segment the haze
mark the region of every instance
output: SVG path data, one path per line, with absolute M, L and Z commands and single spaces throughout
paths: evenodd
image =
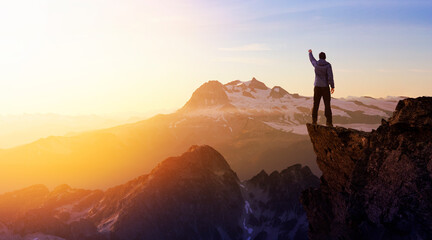
M 307 49 L 311 48 L 316 52 L 325 51 L 334 67 L 337 91 L 335 97 L 370 95 L 378 97 L 392 95 L 416 96 L 429 94 L 432 86 L 429 58 L 432 54 L 431 1 L 310 1 L 306 4 L 302 1 L 167 1 L 39 1 L 2 1 L 0 9 L 0 27 L 2 34 L 0 49 L 0 110 L 2 114 L 39 113 L 92 114 L 132 111 L 138 112 L 156 109 L 177 109 L 189 98 L 193 90 L 210 78 L 225 82 L 237 79 L 248 80 L 253 76 L 271 85 L 279 85 L 291 92 L 297 92 L 303 95 L 312 95 L 313 72 L 307 58 Z

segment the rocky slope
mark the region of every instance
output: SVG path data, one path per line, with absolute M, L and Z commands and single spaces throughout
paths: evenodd
M 194 146 L 180 156 L 169 158 L 163 161 L 148 174 L 139 177 L 124 184 L 111 188 L 104 192 L 78 189 L 73 189 L 66 185 L 62 185 L 51 191 L 40 184 L 21 190 L 0 195 L 0 239 L 72 239 L 99 239 L 103 240 L 114 239 L 118 240 L 129 239 L 307 239 L 307 224 L 305 213 L 298 199 L 302 190 L 318 186 L 319 180 L 308 167 L 294 165 L 280 172 L 274 171 L 269 175 L 263 171 L 248 181 L 241 182 L 222 155 L 209 146 Z
M 281 87 L 277 86 L 270 88 L 263 83 L 254 78 L 251 81 L 243 82 L 238 80 L 223 85 L 216 81 L 210 81 L 196 90 L 189 101 L 180 111 L 195 115 L 218 115 L 228 111 L 253 116 L 271 127 L 288 132 L 293 132 L 299 134 L 307 134 L 305 124 L 310 121 L 310 111 L 312 104 L 312 98 L 290 93 Z M 377 127 L 381 118 L 389 118 L 400 97 L 389 97 L 385 99 L 376 99 L 369 97 L 352 97 L 345 99 L 332 98 L 332 108 L 334 119 L 339 125 L 357 128 L 365 130 L 369 130 Z M 320 118 L 323 123 L 324 119 Z
M 67 185 L 61 185 L 50 191 L 44 185 L 35 185 L 24 189 L 0 195 L 0 239 L 4 240 L 39 239 L 53 240 L 62 239 L 65 237 L 77 237 L 82 236 L 83 232 L 92 240 L 99 234 L 95 231 L 88 228 L 93 225 L 88 225 L 83 218 L 88 215 L 88 211 L 103 197 L 103 192 L 98 190 L 74 189 Z
M 307 235 L 308 223 L 305 212 L 299 203 L 300 193 L 309 186 L 318 186 L 319 180 L 310 170 L 308 167 L 303 167 L 298 164 L 287 168 L 280 172 L 274 171 L 269 175 L 263 170 L 257 175 L 244 183 L 246 204 L 245 207 L 250 207 L 246 220 L 247 225 L 254 230 L 255 238 L 250 239 L 307 239 Z
M 309 235 L 311 239 L 431 239 L 432 235 L 432 103 L 432 97 L 423 97 L 414 99 L 406 99 L 399 102 L 393 115 L 388 121 L 383 121 L 381 126 L 375 131 L 369 133 L 337 127 L 331 128 L 320 126 L 307 125 L 310 137 L 316 153 L 318 165 L 322 171 L 321 183 L 319 188 L 306 190 L 302 195 L 302 203 L 306 210 L 310 224 Z
M 157 116 L 143 121 L 111 128 L 88 132 L 67 137 L 48 137 L 29 144 L 9 149 L 0 150 L 0 193 L 39 183 L 45 184 L 50 188 L 65 183 L 82 188 L 106 188 L 127 181 L 153 169 L 161 159 L 180 154 L 191 145 L 211 145 L 223 154 L 240 179 L 249 179 L 262 169 L 270 172 L 283 169 L 287 166 L 299 163 L 310 166 L 312 171 L 319 176 L 320 172 L 315 162 L 313 149 L 306 133 L 305 123 L 311 120 L 310 109 L 312 105 L 312 98 L 290 93 L 279 86 L 270 88 L 256 79 L 245 82 L 236 81 L 225 84 L 215 81 L 206 82 L 194 92 L 188 102 L 175 113 Z M 382 117 L 387 118 L 396 105 L 398 98 L 375 99 L 367 97 L 344 99 L 332 99 L 335 124 L 369 130 L 378 126 Z

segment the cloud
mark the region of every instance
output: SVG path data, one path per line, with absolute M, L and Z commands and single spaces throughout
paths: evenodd
M 249 44 L 241 46 L 236 47 L 224 48 L 219 48 L 220 51 L 242 51 L 246 52 L 251 51 L 270 51 L 271 49 L 266 44 L 262 44 L 254 43 L 253 44 Z

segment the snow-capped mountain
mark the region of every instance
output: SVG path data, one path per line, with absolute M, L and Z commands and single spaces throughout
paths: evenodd
M 176 112 L 171 114 L 160 114 L 146 120 L 101 130 L 86 132 L 72 136 L 49 137 L 24 145 L 9 149 L 0 150 L 0 192 L 9 191 L 38 183 L 46 184 L 50 187 L 65 183 L 82 188 L 106 188 L 120 183 L 149 171 L 155 167 L 161 159 L 180 154 L 191 145 L 210 145 L 223 154 L 240 179 L 249 179 L 262 169 L 268 172 L 283 169 L 287 166 L 299 163 L 309 166 L 313 173 L 319 175 L 312 146 L 306 132 L 305 123 L 310 122 L 312 102 L 311 98 L 292 94 L 280 87 L 268 88 L 263 82 L 253 79 L 247 82 L 236 81 L 225 84 L 215 81 L 206 82 L 194 92 L 188 102 Z M 366 97 L 344 99 L 332 99 L 334 125 L 369 130 L 380 124 L 382 118 L 387 118 L 396 105 L 398 98 L 375 99 Z M 321 114 L 320 121 L 326 120 Z
M 252 80 L 245 82 L 237 80 L 224 85 L 217 81 L 209 81 L 196 90 L 190 100 L 180 111 L 188 113 L 185 115 L 201 115 L 217 117 L 232 113 L 248 115 L 260 120 L 269 126 L 283 131 L 306 135 L 307 131 L 305 125 L 306 123 L 311 121 L 311 108 L 313 104 L 313 97 L 306 97 L 295 94 L 291 94 L 281 87 L 277 86 L 270 88 L 263 83 L 253 78 Z M 378 99 L 367 97 L 350 97 L 352 98 L 342 99 L 333 98 L 331 102 L 332 106 L 333 118 L 336 125 L 362 130 L 369 131 L 376 128 L 380 124 L 381 119 L 390 117 L 398 101 L 404 97 L 390 97 Z M 324 123 L 325 119 L 323 115 L 324 106 L 321 102 L 320 113 L 320 122 Z
M 294 165 L 280 172 L 276 171 L 269 175 L 263 171 L 250 180 L 241 182 L 222 155 L 209 146 L 194 146 L 180 156 L 169 158 L 163 161 L 149 173 L 126 183 L 109 189 L 105 192 L 75 189 L 63 184 L 50 192 L 45 186 L 37 185 L 21 190 L 0 195 L 0 203 L 9 203 L 0 205 L 0 239 L 28 239 L 33 236 L 42 239 L 98 239 L 102 240 L 158 239 L 307 239 L 307 222 L 305 213 L 298 200 L 301 192 L 310 187 L 318 187 L 319 179 L 313 175 L 308 167 Z

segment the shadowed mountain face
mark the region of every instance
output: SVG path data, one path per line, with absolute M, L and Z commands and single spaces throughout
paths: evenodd
M 319 189 L 309 189 L 302 194 L 302 203 L 306 210 L 310 224 L 310 230 L 309 235 L 311 239 L 431 239 L 432 233 L 432 97 L 423 97 L 414 99 L 406 99 L 399 102 L 393 115 L 388 121 L 384 121 L 378 129 L 369 133 L 348 129 L 308 125 L 309 134 L 317 156 L 317 161 L 322 172 L 321 183 Z
M 247 82 L 235 81 L 224 85 L 216 81 L 205 83 L 193 93 L 191 99 L 175 113 L 164 115 L 159 115 L 144 121 L 67 137 L 48 137 L 26 145 L 0 151 L 0 192 L 10 191 L 37 183 L 42 183 L 51 187 L 64 183 L 83 188 L 106 188 L 126 181 L 154 168 L 161 159 L 180 154 L 190 146 L 206 144 L 212 146 L 223 154 L 240 179 L 248 179 L 262 169 L 270 172 L 283 169 L 288 165 L 299 163 L 310 166 L 312 171 L 319 176 L 320 171 L 315 163 L 313 149 L 306 133 L 305 123 L 310 120 L 311 98 L 292 94 L 280 87 L 268 88 L 263 82 L 253 79 Z M 350 99 L 332 99 L 335 124 L 342 123 L 346 126 L 370 129 L 377 125 L 383 117 L 387 117 L 395 107 L 397 98 L 381 99 L 363 97 Z
M 318 186 L 319 180 L 308 168 L 297 164 L 279 172 L 275 171 L 269 175 L 263 171 L 250 180 L 241 182 L 220 153 L 208 146 L 194 146 L 180 156 L 166 159 L 150 172 L 124 184 L 109 189 L 105 192 L 73 189 L 66 185 L 61 185 L 50 192 L 44 186 L 38 185 L 6 194 L 0 195 L 0 203 L 9 203 L 0 206 L 0 228 L 0 239 L 26 239 L 37 235 L 42 239 L 202 239 L 306 239 L 307 225 L 306 216 L 299 201 L 300 194 L 304 189 Z M 13 205 L 12 198 L 18 203 Z

